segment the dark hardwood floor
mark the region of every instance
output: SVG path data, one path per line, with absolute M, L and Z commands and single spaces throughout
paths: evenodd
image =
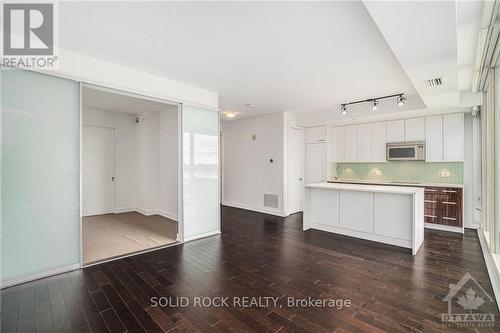
M 303 233 L 300 213 L 284 219 L 262 214 L 224 207 L 222 211 L 223 231 L 221 235 L 115 261 L 1 290 L 1 332 L 196 332 L 442 332 L 500 332 L 499 314 L 495 302 L 486 302 L 480 309 L 496 315 L 495 327 L 473 329 L 441 326 L 441 314 L 447 312 L 447 304 L 442 301 L 448 292 L 451 283 L 457 283 L 468 271 L 489 294 L 493 295 L 476 232 L 468 229 L 464 235 L 426 230 L 424 244 L 416 257 L 412 256 L 408 250 L 312 230 Z M 198 307 L 193 303 L 196 296 L 229 296 L 281 297 L 276 306 L 260 307 Z M 341 309 L 326 307 L 287 307 L 286 297 L 324 299 L 349 299 L 353 305 Z M 187 307 L 152 307 L 151 297 L 185 297 L 191 304 Z

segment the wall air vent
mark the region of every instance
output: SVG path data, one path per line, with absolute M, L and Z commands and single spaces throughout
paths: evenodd
M 279 204 L 278 195 L 276 194 L 264 194 L 264 206 L 268 207 L 279 208 Z
M 428 87 L 432 87 L 441 86 L 443 84 L 442 79 L 443 78 L 433 78 L 435 79 L 426 80 L 426 84 Z

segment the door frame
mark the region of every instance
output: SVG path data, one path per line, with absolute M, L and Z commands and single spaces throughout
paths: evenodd
M 80 91 L 79 96 L 80 100 L 79 107 L 79 116 L 80 120 L 79 129 L 79 147 L 80 151 L 79 154 L 80 176 L 79 182 L 80 202 L 80 258 L 79 267 L 83 268 L 132 256 L 168 247 L 177 245 L 184 242 L 183 232 L 184 228 L 184 223 L 182 213 L 183 201 L 182 188 L 183 184 L 182 179 L 182 135 L 183 131 L 182 122 L 182 102 L 178 101 L 173 101 L 146 95 L 141 92 L 135 92 L 113 87 L 90 83 L 83 81 L 79 81 L 80 87 Z M 83 88 L 95 89 L 112 93 L 149 100 L 169 105 L 173 105 L 178 107 L 178 143 L 177 147 L 178 151 L 178 215 L 177 221 L 178 225 L 177 239 L 177 243 L 173 243 L 158 247 L 111 258 L 89 264 L 84 264 L 83 257 L 83 195 L 82 190 L 83 186 L 83 176 L 82 171 L 83 167 L 82 160 L 82 149 L 83 123 L 83 99 L 82 94 Z

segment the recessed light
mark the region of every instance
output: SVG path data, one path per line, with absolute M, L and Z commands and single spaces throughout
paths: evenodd
M 237 112 L 225 111 L 227 112 L 223 112 L 223 115 L 226 117 L 231 119 L 237 116 L 238 113 Z

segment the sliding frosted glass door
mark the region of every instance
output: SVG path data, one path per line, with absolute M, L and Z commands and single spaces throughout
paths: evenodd
M 219 219 L 219 192 L 218 188 L 219 182 L 219 120 L 217 112 L 198 108 L 183 106 L 183 215 L 184 241 L 217 232 L 220 228 Z
M 79 83 L 34 72 L 1 68 L 1 75 L 1 265 L 1 280 L 3 285 L 40 273 L 78 266 L 80 259 L 80 221 L 80 148 L 80 94 Z

